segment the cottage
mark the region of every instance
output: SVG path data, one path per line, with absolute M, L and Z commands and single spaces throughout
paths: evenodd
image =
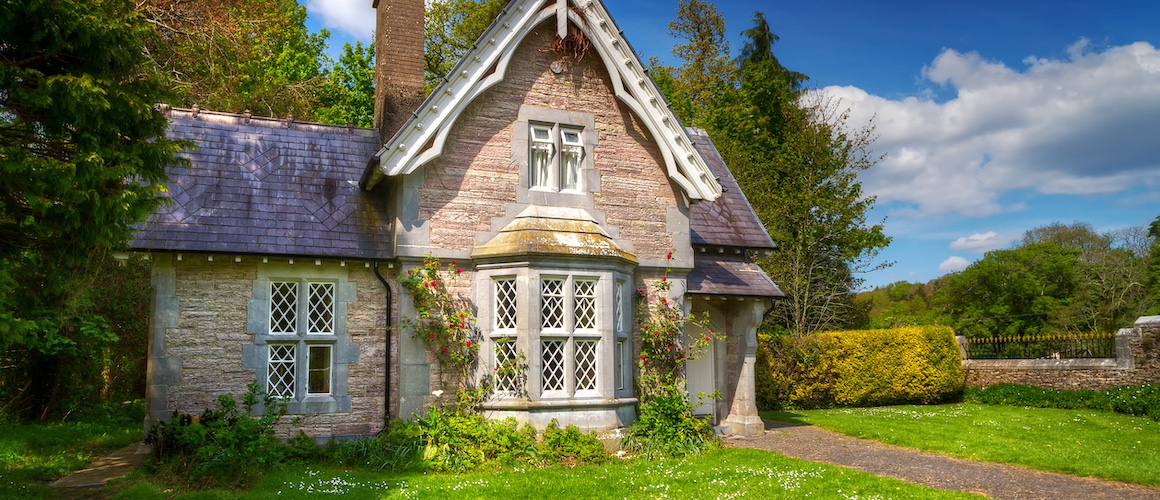
M 174 411 L 198 413 L 223 393 L 241 394 L 251 381 L 284 399 L 306 433 L 320 438 L 372 435 L 390 420 L 423 411 L 442 376 L 422 341 L 400 327 L 400 319 L 416 315 L 398 278 L 433 256 L 463 269 L 447 284 L 455 295 L 471 305 L 482 346 L 475 377 L 519 353 L 527 364 L 521 391 L 498 384 L 483 409 L 494 418 L 510 417 L 543 428 L 553 419 L 591 431 L 623 427 L 635 421 L 638 335 L 634 326 L 634 293 L 662 277 L 674 283 L 669 296 L 689 311 L 709 314 L 709 328 L 725 335 L 686 368 L 691 393 L 720 391 L 721 398 L 696 408 L 727 432 L 752 435 L 761 431 L 753 394 L 757 325 L 780 291 L 749 257 L 775 248 L 705 132 L 682 126 L 599 0 L 513 0 L 441 86 L 423 99 L 423 0 L 378 0 L 376 129 L 340 127 L 197 110 L 167 109 L 172 137 L 191 141 L 190 168 L 170 171 L 170 204 L 151 217 L 131 246 L 153 259 L 153 302 L 148 375 L 149 420 L 165 419 Z M 586 49 L 579 58 L 568 46 L 579 40 Z

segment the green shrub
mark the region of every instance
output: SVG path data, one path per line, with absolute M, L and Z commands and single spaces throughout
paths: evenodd
M 709 421 L 694 416 L 689 398 L 676 384 L 659 384 L 652 393 L 642 399 L 638 412 L 637 421 L 628 428 L 623 444 L 626 449 L 649 458 L 668 458 L 702 453 L 718 444 Z
M 536 453 L 540 462 L 546 464 L 568 465 L 599 464 L 605 462 L 608 457 L 603 445 L 592 433 L 587 434 L 580 432 L 577 427 L 570 425 L 561 429 L 554 419 L 544 431 L 536 448 Z
M 216 409 L 208 409 L 198 416 L 175 413 L 170 420 L 156 423 L 150 430 L 145 442 L 153 447 L 154 466 L 158 469 L 169 471 L 188 484 L 203 487 L 244 483 L 256 473 L 267 469 L 287 456 L 289 449 L 275 436 L 274 425 L 285 412 L 285 406 L 272 397 L 261 392 L 256 382 L 252 382 L 240 408 L 230 393 L 218 398 Z M 258 418 L 250 415 L 260 396 L 267 412 Z
M 963 401 L 984 404 L 1067 409 L 1093 409 L 1110 411 L 1160 420 L 1160 385 L 1147 383 L 1139 386 L 1128 386 L 1115 388 L 1104 391 L 1082 390 L 1061 390 L 1014 384 L 997 384 L 983 388 L 971 387 L 964 392 Z
M 827 332 L 809 336 L 762 337 L 757 376 L 759 406 L 765 409 L 779 409 L 786 406 L 809 408 L 836 406 L 870 406 L 909 403 L 932 403 L 949 399 L 962 391 L 964 377 L 958 348 L 952 329 L 939 326 L 927 326 L 877 330 Z
M 410 421 L 395 421 L 388 432 L 372 439 L 346 442 L 335 446 L 334 456 L 340 464 L 369 468 L 376 470 L 458 472 L 517 465 L 530 466 L 600 464 L 608 458 L 602 444 L 594 435 L 582 433 L 574 425 L 561 428 L 554 420 L 539 436 L 531 426 L 518 424 L 514 419 L 490 420 L 479 413 L 434 407 L 425 415 Z

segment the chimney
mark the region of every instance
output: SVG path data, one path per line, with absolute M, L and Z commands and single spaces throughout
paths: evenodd
M 424 49 L 425 33 L 424 14 L 425 0 L 374 0 L 373 6 L 376 10 L 376 38 L 375 55 L 376 60 L 374 125 L 379 130 L 382 143 L 391 139 L 424 100 Z

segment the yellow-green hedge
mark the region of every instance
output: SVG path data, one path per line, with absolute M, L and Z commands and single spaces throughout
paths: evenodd
M 932 403 L 944 400 L 960 392 L 963 386 L 964 374 L 954 332 L 948 327 L 928 326 L 877 330 L 829 332 L 803 337 L 762 338 L 757 377 L 759 405 L 769 408 L 788 405 L 801 407 L 842 406 L 868 406 L 907 403 Z

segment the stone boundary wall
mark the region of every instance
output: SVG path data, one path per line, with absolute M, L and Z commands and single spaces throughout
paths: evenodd
M 963 336 L 958 337 L 966 378 L 966 385 L 972 387 L 983 387 L 1000 383 L 1020 384 L 1055 389 L 1075 390 L 1079 389 L 1098 390 L 1149 383 L 1160 383 L 1160 316 L 1140 317 L 1134 324 L 1134 328 L 1122 329 L 1116 335 L 1116 358 L 1090 359 L 967 360 L 966 340 Z

